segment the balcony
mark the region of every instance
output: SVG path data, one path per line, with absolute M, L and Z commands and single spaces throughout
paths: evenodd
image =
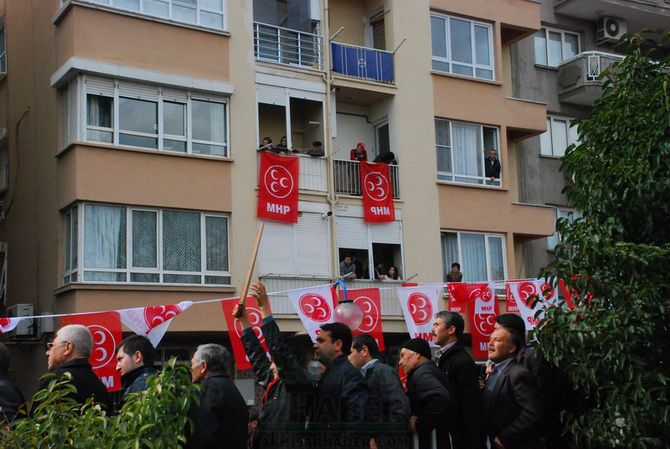
M 559 100 L 562 102 L 590 106 L 601 96 L 603 82 L 600 78 L 601 73 L 615 63 L 624 59 L 619 55 L 590 51 L 588 52 L 583 52 L 572 58 L 563 62 L 559 65 L 558 76 L 558 88 Z
M 322 192 L 327 192 L 327 165 L 325 157 L 315 157 L 303 155 L 296 155 L 292 157 L 300 157 L 299 166 L 299 188 L 301 191 Z M 260 156 L 258 159 L 258 164 L 260 164 Z
M 349 77 L 389 84 L 394 84 L 393 54 L 392 52 L 342 43 L 331 42 L 332 60 L 332 71 L 339 74 Z
M 360 163 L 357 161 L 341 160 L 334 160 L 334 171 L 335 193 L 354 196 L 361 196 L 360 173 Z M 393 193 L 393 199 L 400 199 L 399 187 L 398 165 L 389 165 L 389 172 Z
M 253 25 L 254 33 L 254 53 L 257 60 L 313 70 L 322 70 L 322 37 L 316 34 L 309 33 L 254 21 Z

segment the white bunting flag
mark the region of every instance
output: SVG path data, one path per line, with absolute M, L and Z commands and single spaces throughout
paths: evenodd
M 556 305 L 557 301 L 557 292 L 552 288 L 551 284 L 547 283 L 541 277 L 540 279 L 520 281 L 508 281 L 508 283 L 520 314 L 524 321 L 527 331 L 534 329 L 544 316 L 545 308 Z
M 172 319 L 193 305 L 193 301 L 183 301 L 176 304 L 156 306 L 152 306 L 122 310 L 119 311 L 123 324 L 137 334 L 145 336 L 149 339 L 154 347 L 158 345 L 169 327 L 171 323 Z
M 397 293 L 409 333 L 412 338 L 420 337 L 426 340 L 432 345 L 432 326 L 435 314 L 440 310 L 439 305 L 439 299 L 441 295 L 441 287 L 397 287 Z
M 24 318 L 11 318 L 1 317 L 0 320 L 0 333 L 6 333 L 11 331 L 15 329 L 18 325 Z
M 310 287 L 302 289 L 289 291 L 288 296 L 293 307 L 313 342 L 315 342 L 320 326 L 324 324 L 334 322 L 334 311 L 332 291 L 330 286 L 321 286 L 317 287 Z

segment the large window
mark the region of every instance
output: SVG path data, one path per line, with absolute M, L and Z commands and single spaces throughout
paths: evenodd
M 486 158 L 490 156 L 491 150 L 495 150 L 499 155 L 498 129 L 481 125 L 463 123 L 440 119 L 435 119 L 437 164 L 438 168 L 438 180 L 453 182 L 486 185 L 501 186 L 500 177 L 493 179 L 486 177 Z
M 571 58 L 577 55 L 580 51 L 579 34 L 548 28 L 543 28 L 534 35 L 535 57 L 535 64 L 557 67 L 563 61 Z
M 579 143 L 577 127 L 571 124 L 572 119 L 563 117 L 547 116 L 547 129 L 540 137 L 540 154 L 547 156 L 562 157 L 569 145 Z
M 489 80 L 494 80 L 494 63 L 492 33 L 492 26 L 486 23 L 476 22 L 455 17 L 431 14 L 432 66 L 433 70 Z
M 445 282 L 451 266 L 454 262 L 460 263 L 464 282 L 489 281 L 496 281 L 506 279 L 505 251 L 504 236 L 497 234 L 462 232 L 448 232 L 442 232 L 443 266 L 443 274 Z
M 230 284 L 228 249 L 228 216 L 173 210 L 163 210 L 94 204 L 82 204 L 74 207 L 65 214 L 64 262 L 64 284 L 75 282 L 226 285 Z
M 226 29 L 225 5 L 226 0 L 80 0 L 88 3 L 106 5 L 118 9 L 161 18 L 187 24 L 220 30 Z M 61 0 L 61 4 L 69 3 L 69 0 Z
M 65 122 L 76 123 L 80 111 L 85 115 L 82 140 L 164 151 L 226 157 L 228 156 L 228 110 L 227 99 L 188 91 L 182 91 L 84 76 L 83 82 L 71 82 L 61 97 Z M 76 90 L 83 86 L 84 107 L 78 107 L 79 97 Z M 71 135 L 69 141 L 78 137 Z M 69 140 L 64 138 L 64 145 Z

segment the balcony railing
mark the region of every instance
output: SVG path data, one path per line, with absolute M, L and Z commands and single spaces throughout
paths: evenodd
M 333 42 L 331 43 L 332 57 L 332 71 L 346 76 L 392 84 L 394 80 L 393 53 L 387 51 Z
M 257 60 L 272 62 L 316 70 L 322 70 L 322 37 L 318 35 L 258 22 L 254 22 L 254 52 Z
M 295 155 L 291 157 L 299 157 L 299 189 L 302 190 L 322 192 L 327 192 L 328 187 L 327 182 L 327 163 L 325 157 L 315 157 L 303 155 Z M 260 167 L 260 155 L 257 160 L 257 168 Z
M 334 171 L 335 193 L 356 196 L 361 196 L 360 171 L 360 163 L 357 161 L 341 160 L 334 160 Z M 389 165 L 389 169 L 390 181 L 392 185 L 393 194 L 393 198 L 398 199 L 400 198 L 399 188 L 398 165 Z
M 266 286 L 268 292 L 284 292 L 272 296 L 271 300 L 273 313 L 279 315 L 292 315 L 297 316 L 288 298 L 286 291 L 330 283 L 331 280 L 324 278 L 302 278 L 293 276 L 289 277 L 285 277 L 269 275 L 259 277 Z M 402 310 L 396 292 L 396 287 L 400 286 L 400 281 L 396 282 L 383 282 L 367 280 L 356 280 L 347 282 L 347 289 L 380 288 L 380 294 L 382 313 L 383 317 L 402 317 Z
M 600 77 L 603 71 L 608 68 L 613 64 L 623 59 L 621 55 L 612 54 L 594 51 L 589 51 L 580 53 L 571 59 L 563 61 L 558 68 L 558 91 L 560 101 L 585 105 L 592 105 L 595 100 L 600 97 L 601 93 L 602 81 Z

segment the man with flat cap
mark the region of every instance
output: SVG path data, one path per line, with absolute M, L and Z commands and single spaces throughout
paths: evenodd
M 409 426 L 410 431 L 418 433 L 420 449 L 426 449 L 434 447 L 441 449 L 451 449 L 449 427 L 454 421 L 454 408 L 451 397 L 450 388 L 447 376 L 431 361 L 431 351 L 427 341 L 420 338 L 413 338 L 402 345 L 400 353 L 399 364 L 407 374 L 407 386 L 411 409 L 411 414 Z M 432 444 L 434 429 L 437 446 Z

